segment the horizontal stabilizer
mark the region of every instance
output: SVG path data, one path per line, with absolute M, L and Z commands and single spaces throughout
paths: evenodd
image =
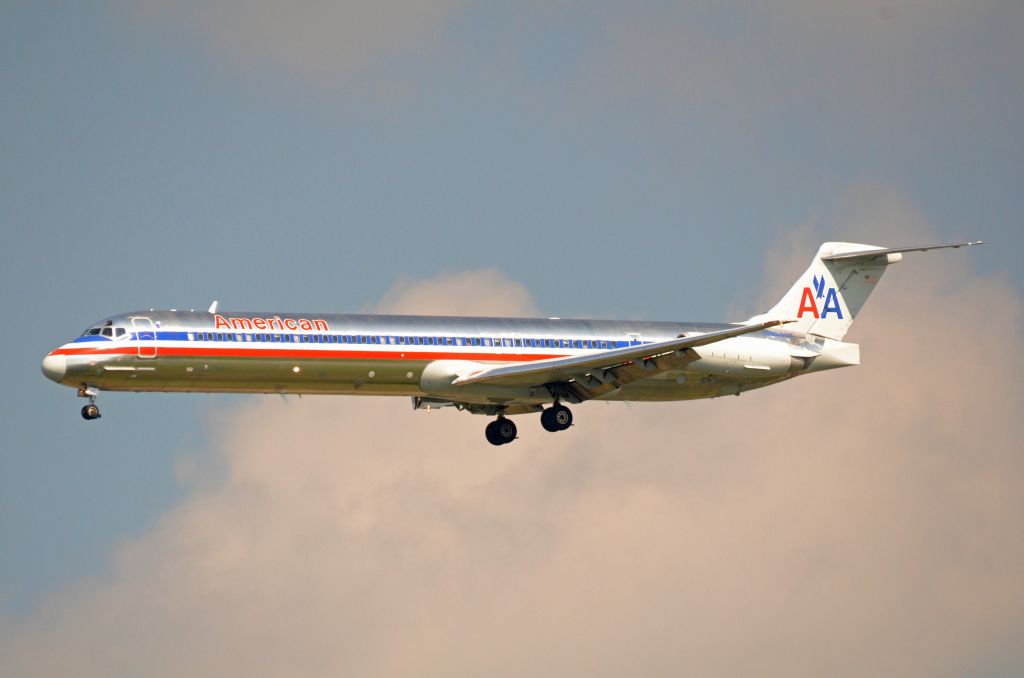
M 955 248 L 984 244 L 984 241 L 969 241 L 971 242 L 925 246 L 914 246 L 894 248 L 883 248 L 840 253 L 820 257 L 825 261 L 840 261 L 848 263 L 853 263 L 849 260 L 861 260 L 865 262 L 891 254 L 900 254 L 910 252 L 926 251 L 938 249 Z

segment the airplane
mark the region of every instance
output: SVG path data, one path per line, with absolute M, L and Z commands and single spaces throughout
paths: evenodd
M 564 431 L 573 424 L 573 413 L 566 405 L 589 401 L 673 401 L 736 395 L 804 375 L 860 364 L 859 345 L 842 341 L 859 311 L 889 265 L 899 262 L 905 253 L 983 244 L 976 242 L 893 248 L 842 242 L 822 243 L 807 270 L 771 310 L 738 323 L 651 322 L 586 319 L 240 312 L 218 312 L 216 300 L 206 312 L 168 310 L 114 314 L 90 326 L 80 336 L 47 354 L 41 368 L 48 379 L 77 389 L 78 396 L 89 399 L 80 414 L 88 421 L 101 417 L 95 400 L 100 391 L 379 395 L 411 397 L 414 410 L 450 407 L 495 418 L 485 427 L 485 437 L 493 446 L 511 443 L 519 434 L 511 415 L 540 412 L 541 427 L 550 432 Z

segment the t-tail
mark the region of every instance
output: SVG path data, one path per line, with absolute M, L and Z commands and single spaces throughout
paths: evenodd
M 842 242 L 827 242 L 822 244 L 806 271 L 772 309 L 748 320 L 747 325 L 770 320 L 791 320 L 784 326 L 787 331 L 804 333 L 838 341 L 843 339 L 857 315 L 889 265 L 900 262 L 903 253 L 983 244 L 980 240 L 963 243 L 893 248 Z

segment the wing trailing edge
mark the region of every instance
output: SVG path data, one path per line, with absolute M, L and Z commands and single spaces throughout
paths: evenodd
M 684 365 L 696 358 L 686 354 L 686 350 L 791 322 L 782 320 L 771 320 L 749 325 L 740 325 L 724 330 L 678 337 L 670 340 L 604 351 L 587 355 L 538 361 L 524 364 L 501 366 L 468 373 L 457 378 L 450 384 L 455 387 L 479 384 L 510 386 L 537 386 L 586 378 L 594 382 L 593 386 L 604 385 L 609 390 L 640 378 L 646 378 Z

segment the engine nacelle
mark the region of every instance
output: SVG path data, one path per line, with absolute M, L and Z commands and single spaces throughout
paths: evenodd
M 687 369 L 718 375 L 753 377 L 778 376 L 794 370 L 794 362 L 790 354 L 790 346 L 782 342 L 772 342 L 744 337 L 738 337 L 695 348 L 701 358 L 689 364 Z

